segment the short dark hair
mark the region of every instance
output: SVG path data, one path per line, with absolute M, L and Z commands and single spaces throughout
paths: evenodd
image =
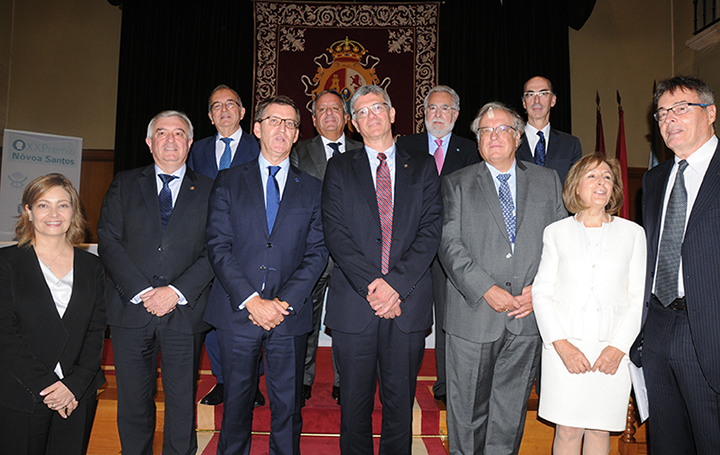
M 286 105 L 294 108 L 296 116 L 296 121 L 299 126 L 300 122 L 300 113 L 299 109 L 292 99 L 287 96 L 283 95 L 278 95 L 262 101 L 258 104 L 255 111 L 255 115 L 254 122 L 260 122 L 264 118 L 267 107 L 272 104 Z
M 242 109 L 243 105 L 240 97 L 238 93 L 234 90 L 225 84 L 222 84 L 213 89 L 208 99 L 208 112 L 212 112 L 212 97 L 217 91 L 222 90 L 229 90 L 235 95 L 239 108 Z
M 688 76 L 677 76 L 663 80 L 657 85 L 653 99 L 653 112 L 656 112 L 658 108 L 658 102 L 661 96 L 668 91 L 672 96 L 677 90 L 686 91 L 692 91 L 696 93 L 702 104 L 714 104 L 714 93 L 710 86 L 703 81 L 697 78 Z
M 313 99 L 311 107 L 312 115 L 315 116 L 315 109 L 317 101 L 319 98 L 327 94 L 331 94 L 338 97 L 343 108 L 343 113 L 347 115 L 347 106 L 343 98 L 340 93 L 333 89 L 328 89 L 321 92 Z
M 623 184 L 621 176 L 621 170 L 618 161 L 613 158 L 607 158 L 604 154 L 596 152 L 585 156 L 573 165 L 567 176 L 563 190 L 563 199 L 567 210 L 571 213 L 578 213 L 583 210 L 587 209 L 580 200 L 577 194 L 577 189 L 582 178 L 589 170 L 599 166 L 602 162 L 607 163 L 613 176 L 613 189 L 608 203 L 605 207 L 605 212 L 612 215 L 617 213 L 623 204 L 624 200 L 623 191 Z

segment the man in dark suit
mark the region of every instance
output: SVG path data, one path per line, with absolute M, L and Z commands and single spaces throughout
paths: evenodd
M 217 134 L 200 140 L 193 145 L 188 160 L 189 168 L 199 173 L 214 179 L 219 171 L 245 163 L 257 158 L 260 151 L 256 138 L 244 132 L 240 127 L 240 122 L 244 117 L 246 111 L 237 92 L 226 85 L 220 85 L 212 91 L 208 101 L 208 115 L 212 124 L 217 128 Z M 201 399 L 201 404 L 214 406 L 223 403 L 223 379 L 217 343 L 216 331 L 212 329 L 206 334 L 205 341 L 206 352 L 210 361 L 212 374 L 216 377 L 216 386 Z M 264 398 L 258 389 L 256 392 L 255 405 L 264 405 Z
M 343 455 L 373 453 L 372 414 L 376 384 L 379 375 L 380 393 L 383 404 L 383 421 L 379 454 L 410 455 L 412 439 L 412 409 L 415 395 L 417 375 L 423 355 L 425 333 L 432 323 L 432 282 L 429 267 L 436 253 L 440 238 L 442 207 L 437 170 L 429 154 L 410 153 L 395 146 L 392 135 L 395 112 L 388 95 L 382 88 L 373 85 L 359 87 L 350 102 L 354 127 L 362 134 L 365 147 L 331 159 L 328 163 L 323 190 L 323 224 L 327 245 L 337 268 L 332 276 L 327 301 L 326 325 L 333 330 L 333 344 L 342 380 L 340 445 Z
M 111 331 L 118 390 L 117 424 L 123 453 L 152 455 L 152 442 L 155 429 L 155 402 L 158 356 L 160 351 L 165 405 L 163 454 L 195 454 L 197 447 L 195 428 L 195 392 L 203 334 L 210 327 L 202 320 L 213 275 L 206 253 L 205 222 L 212 180 L 187 168 L 186 160 L 193 138 L 192 124 L 185 114 L 174 111 L 164 111 L 154 117 L 149 124 L 146 141 L 155 161 L 153 165 L 117 174 L 105 196 L 98 225 L 99 255 L 109 275 L 107 290 L 108 321 Z
M 438 255 L 448 276 L 444 327 L 447 335 L 447 368 L 449 449 L 451 454 L 517 454 L 523 433 L 528 399 L 534 382 L 540 358 L 541 341 L 533 312 L 531 288 L 541 257 L 543 231 L 546 226 L 566 216 L 560 182 L 556 172 L 515 159 L 523 123 L 518 114 L 500 103 L 489 103 L 482 107 L 472 124 L 484 162 L 469 166 L 443 179 L 442 190 L 444 207 L 442 239 Z
M 215 182 L 210 200 L 207 231 L 209 257 L 216 275 L 204 320 L 217 328 L 222 368 L 225 380 L 223 420 L 217 454 L 250 454 L 254 389 L 258 382 L 257 364 L 264 350 L 266 380 L 271 411 L 270 454 L 298 454 L 302 426 L 301 401 L 303 370 L 308 334 L 312 328 L 312 290 L 326 264 L 327 254 L 323 239 L 321 213 L 321 181 L 291 166 L 289 158 L 292 146 L 298 137 L 299 111 L 291 99 L 279 95 L 260 103 L 256 110 L 254 133 L 260 140 L 261 152 L 257 159 L 243 165 L 220 172 Z
M 291 164 L 321 180 L 324 178 L 327 162 L 331 158 L 348 150 L 353 150 L 360 148 L 363 144 L 346 137 L 344 129 L 349 117 L 346 111 L 346 105 L 339 93 L 332 89 L 321 92 L 312 102 L 312 113 L 313 124 L 318 132 L 316 137 L 298 142 L 293 149 L 290 156 Z M 316 356 L 320 332 L 323 304 L 333 268 L 332 258 L 328 258 L 328 263 L 322 275 L 313 289 L 313 330 L 308 337 L 308 348 L 305 360 L 303 387 L 303 404 L 310 399 L 315 375 Z M 332 389 L 332 397 L 339 402 L 339 391 L 340 381 L 336 363 L 333 357 L 334 381 Z
M 678 76 L 659 83 L 654 96 L 654 114 L 665 142 L 675 155 L 674 160 L 667 160 L 646 173 L 643 182 L 643 216 L 648 242 L 648 257 L 641 359 L 636 351 L 631 354 L 634 363 L 642 365 L 647 386 L 650 411 L 650 442 L 653 455 L 676 454 L 717 454 L 720 447 L 720 301 L 720 226 L 717 216 L 720 212 L 720 148 L 713 126 L 716 116 L 713 91 L 707 84 L 696 78 Z
M 426 133 L 421 133 L 400 137 L 397 142 L 398 146 L 403 149 L 428 153 L 434 157 L 438 171 L 442 178 L 466 166 L 480 161 L 477 144 L 470 140 L 452 133 L 460 108 L 459 96 L 453 89 L 447 86 L 440 85 L 431 89 L 424 100 Z M 435 347 L 437 379 L 433 387 L 435 399 L 446 402 L 445 347 L 445 333 L 443 329 L 443 321 L 445 304 L 446 276 L 437 257 L 431 265 L 435 316 Z
M 549 80 L 539 75 L 528 80 L 525 84 L 522 98 L 523 106 L 527 112 L 528 118 L 517 154 L 517 159 L 536 163 L 535 164 L 556 170 L 563 185 L 569 169 L 583 156 L 579 138 L 551 128 L 549 122 L 551 109 L 555 104 L 557 99 Z

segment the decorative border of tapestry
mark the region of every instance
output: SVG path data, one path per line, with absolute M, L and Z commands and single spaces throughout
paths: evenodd
M 323 90 L 335 88 L 347 102 L 357 88 L 363 85 L 378 84 L 387 90 L 396 109 L 395 134 L 407 134 L 422 131 L 424 126 L 423 105 L 424 96 L 436 84 L 439 2 L 395 4 L 380 4 L 268 1 L 255 0 L 256 63 L 255 70 L 255 103 L 277 94 L 289 95 L 301 108 L 301 131 L 306 139 L 314 135 L 310 109 L 313 98 Z

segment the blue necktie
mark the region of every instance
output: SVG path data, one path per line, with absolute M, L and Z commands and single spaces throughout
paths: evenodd
M 232 157 L 232 151 L 229 143 L 234 140 L 231 138 L 223 138 L 225 137 L 219 139 L 225 143 L 225 149 L 220 159 L 218 170 L 222 170 L 230 168 Z
M 339 148 L 340 144 L 341 143 L 336 142 L 332 142 L 327 144 L 333 149 L 332 157 L 336 157 L 337 156 L 341 153 Z
M 540 137 L 536 145 L 534 158 L 535 164 L 541 166 L 545 166 L 546 148 L 546 144 L 543 132 L 539 130 L 537 134 Z
M 510 174 L 501 174 L 496 177 L 500 181 L 499 190 L 499 197 L 503 215 L 509 239 L 513 245 L 515 241 L 516 221 L 515 210 L 511 192 L 509 187 L 508 180 L 511 176 Z
M 169 183 L 177 177 L 173 175 L 163 174 L 158 174 L 163 183 L 163 186 L 159 194 L 159 205 L 163 230 L 165 230 L 169 221 L 172 211 L 173 206 L 172 199 L 172 193 L 169 187 Z
M 268 166 L 269 175 L 266 186 L 266 196 L 267 200 L 266 205 L 266 211 L 268 228 L 268 232 L 271 234 L 280 204 L 280 195 L 278 183 L 276 179 L 276 174 L 280 171 L 280 166 Z
M 678 164 L 678 168 L 675 181 L 668 201 L 661 240 L 659 247 L 655 294 L 660 302 L 666 307 L 678 297 L 678 278 L 685 224 L 687 205 L 687 193 L 684 180 L 684 172 L 688 165 L 687 160 L 681 160 Z

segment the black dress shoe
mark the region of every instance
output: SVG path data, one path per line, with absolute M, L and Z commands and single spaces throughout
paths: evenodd
M 265 404 L 265 398 L 262 394 L 259 388 L 256 390 L 256 394 L 254 400 L 254 406 L 257 407 L 264 406 Z
M 216 406 L 223 403 L 223 399 L 224 387 L 223 383 L 218 383 L 210 390 L 202 399 L 200 403 L 204 405 Z
M 301 407 L 305 407 L 306 401 L 310 399 L 312 394 L 312 386 L 307 385 L 303 385 L 302 393 L 302 397 Z
M 434 394 L 434 399 L 438 401 L 440 401 L 445 404 L 447 404 L 446 401 L 446 394 Z
M 342 404 L 341 403 L 340 396 L 340 388 L 337 386 L 333 386 L 332 389 L 331 395 L 333 399 L 335 399 L 338 405 Z

